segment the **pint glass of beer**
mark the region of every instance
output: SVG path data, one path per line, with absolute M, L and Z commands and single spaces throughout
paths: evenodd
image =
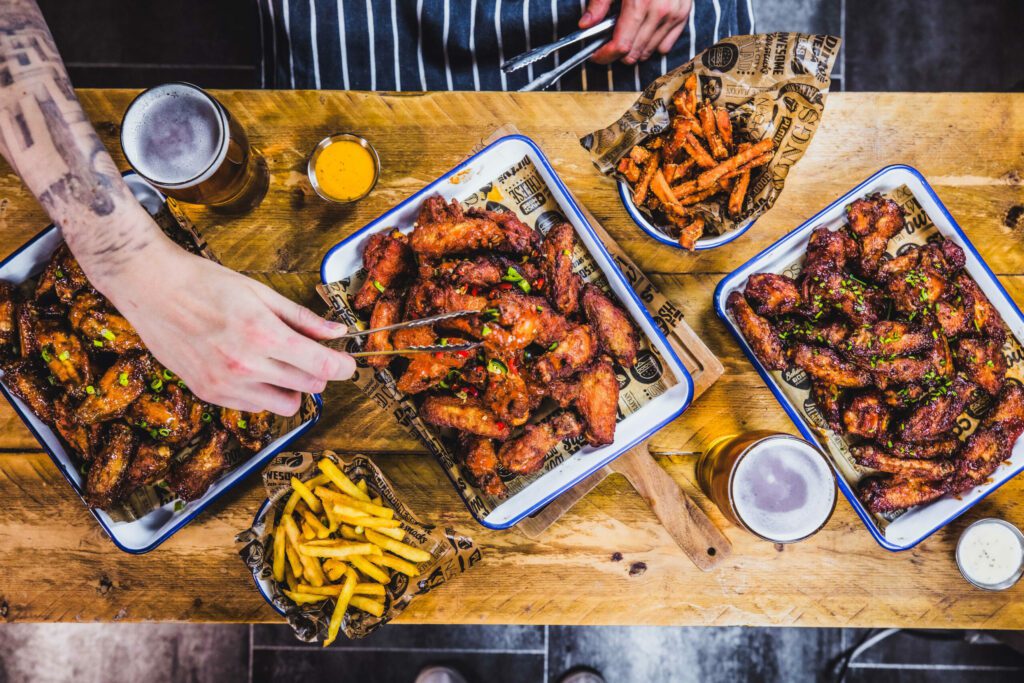
M 722 437 L 713 442 L 697 463 L 697 477 L 700 487 L 731 522 L 766 540 L 777 543 L 789 543 L 805 539 L 820 530 L 832 515 L 836 502 L 836 485 L 831 466 L 822 453 L 808 442 L 786 434 L 767 431 L 755 431 L 750 433 Z
M 239 213 L 250 210 L 260 203 L 269 185 L 269 176 L 265 162 L 259 152 L 250 146 L 244 130 L 220 102 L 197 86 L 181 82 L 161 85 L 144 91 L 131 102 L 122 121 L 121 142 L 125 157 L 134 170 L 168 196 L 184 202 L 207 205 L 226 212 Z

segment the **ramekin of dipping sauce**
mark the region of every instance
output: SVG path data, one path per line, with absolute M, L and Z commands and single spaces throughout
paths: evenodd
M 308 163 L 307 172 L 311 185 L 318 195 L 328 201 L 339 203 L 349 203 L 357 201 L 367 196 L 377 183 L 380 171 L 380 161 L 376 151 L 367 140 L 354 134 L 340 133 L 328 137 L 320 141 L 311 153 Z
M 969 582 L 982 589 L 996 591 L 1008 589 L 1016 583 L 1024 572 L 1024 536 L 1016 526 L 997 518 L 985 518 L 972 524 L 964 530 L 959 539 L 956 550 L 956 560 L 961 573 Z

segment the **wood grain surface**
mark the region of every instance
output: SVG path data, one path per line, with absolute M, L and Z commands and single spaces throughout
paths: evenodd
M 197 208 L 188 211 L 225 264 L 265 281 L 294 299 L 314 305 L 319 260 L 329 247 L 457 163 L 476 142 L 509 121 L 540 144 L 566 183 L 665 294 L 682 306 L 688 322 L 723 362 L 726 374 L 685 413 L 648 443 L 662 466 L 728 536 L 734 552 L 714 573 L 694 567 L 623 477 L 608 477 L 539 539 L 476 527 L 440 469 L 420 446 L 351 388 L 339 383 L 326 392 L 324 420 L 295 446 L 372 454 L 422 517 L 470 532 L 484 549 L 484 562 L 455 582 L 415 601 L 400 619 L 406 623 L 707 624 L 1024 628 L 1024 584 L 1002 593 L 981 592 L 960 579 L 952 556 L 956 537 L 969 522 L 994 515 L 1024 526 L 1024 479 L 1011 482 L 959 520 L 910 551 L 894 555 L 878 548 L 844 500 L 821 533 L 802 544 L 775 547 L 729 526 L 701 495 L 694 482 L 694 455 L 718 435 L 755 428 L 796 431 L 711 309 L 711 292 L 722 277 L 880 167 L 905 162 L 922 171 L 1014 298 L 1024 303 L 1024 95 L 932 94 L 832 94 L 820 129 L 777 204 L 748 234 L 726 248 L 690 255 L 654 243 L 630 223 L 611 182 L 595 172 L 576 137 L 613 121 L 633 99 L 627 94 L 378 94 L 250 91 L 217 93 L 267 157 L 273 176 L 269 195 L 257 212 L 233 219 Z M 247 526 L 263 495 L 254 477 L 153 553 L 136 557 L 117 552 L 6 403 L 0 407 L 0 618 L 12 621 L 172 620 L 179 621 L 277 621 L 277 616 L 259 597 L 233 546 L 233 534 Z M 354 207 L 329 206 L 316 198 L 304 176 L 305 157 L 319 139 L 338 130 L 362 133 L 376 145 L 384 165 L 379 186 L 371 196 Z M 6 165 L 0 171 L 0 255 L 12 251 L 47 224 L 43 212 Z M 133 91 L 86 91 L 79 93 L 101 136 L 121 164 L 117 125 Z

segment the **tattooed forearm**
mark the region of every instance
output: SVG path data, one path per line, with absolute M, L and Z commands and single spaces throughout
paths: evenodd
M 141 250 L 154 238 L 150 226 L 122 218 L 137 213 L 137 207 L 111 158 L 81 108 L 53 40 L 35 0 L 0 0 L 0 151 L 54 220 L 61 226 L 69 245 L 86 268 L 98 274 L 117 268 L 125 261 L 123 252 Z

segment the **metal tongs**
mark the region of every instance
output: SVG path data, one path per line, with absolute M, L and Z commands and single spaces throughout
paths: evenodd
M 441 314 L 379 327 L 349 332 L 331 341 L 337 342 L 371 334 L 376 332 L 389 331 L 424 326 L 445 320 L 472 315 L 478 315 L 480 311 L 468 310 Z M 348 353 L 354 357 L 361 357 L 391 355 L 403 355 L 413 353 L 426 353 L 467 351 L 480 347 L 481 341 L 462 344 L 440 344 L 424 346 L 410 346 L 405 348 L 373 351 L 360 351 Z
M 526 92 L 547 89 L 568 72 L 585 61 L 601 47 L 608 42 L 608 37 L 604 35 L 613 29 L 618 16 L 610 16 L 592 27 L 572 33 L 556 41 L 521 54 L 503 63 L 501 67 L 504 73 L 511 73 L 547 57 L 563 47 L 597 36 L 603 36 L 592 42 L 570 58 L 549 71 L 542 73 L 525 86 L 520 88 L 520 92 Z

